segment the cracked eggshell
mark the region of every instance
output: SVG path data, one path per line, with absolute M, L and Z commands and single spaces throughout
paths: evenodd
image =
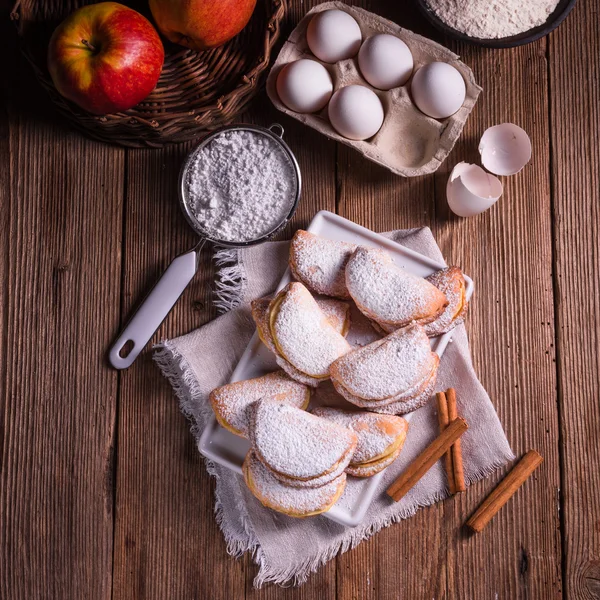
M 489 171 L 497 175 L 512 175 L 518 173 L 531 159 L 532 150 L 530 138 L 522 128 L 512 123 L 505 123 L 488 128 L 484 133 L 479 144 L 482 165 Z
M 464 217 L 474 216 L 490 208 L 502 196 L 503 186 L 499 179 L 487 173 L 477 165 L 461 162 L 456 165 L 452 171 L 447 183 L 446 193 L 449 206 L 452 211 L 459 216 Z

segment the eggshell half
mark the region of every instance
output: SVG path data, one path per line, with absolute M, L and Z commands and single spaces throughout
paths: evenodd
M 497 175 L 512 175 L 518 173 L 531 159 L 532 150 L 530 138 L 522 128 L 512 123 L 505 123 L 488 128 L 484 133 L 479 144 L 482 165 L 489 171 Z
M 480 166 L 462 162 L 456 165 L 452 171 L 447 183 L 446 193 L 449 206 L 452 211 L 459 216 L 464 217 L 474 216 L 490 208 L 502 196 L 503 186 L 499 179 L 487 173 Z

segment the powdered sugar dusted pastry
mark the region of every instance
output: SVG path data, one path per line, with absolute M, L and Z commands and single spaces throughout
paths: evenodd
M 414 323 L 366 346 L 354 350 L 332 364 L 330 370 L 332 381 L 337 391 L 350 402 L 366 407 L 377 412 L 389 412 L 381 408 L 395 403 L 396 412 L 401 413 L 416 409 L 429 399 L 425 396 L 434 383 L 439 363 L 439 356 L 431 351 L 428 338 L 423 327 Z
M 252 450 L 247 455 L 243 465 L 243 475 L 246 483 L 252 494 L 266 507 L 293 517 L 305 517 L 320 514 L 330 509 L 342 495 L 346 484 L 346 476 L 344 472 L 329 483 L 317 488 L 298 488 L 290 487 L 278 480 L 273 474 L 259 459 Z
M 253 404 L 251 408 L 250 439 L 253 449 L 262 462 L 281 480 L 282 476 L 285 483 L 289 479 L 305 481 L 321 477 L 337 471 L 342 467 L 340 473 L 349 463 L 356 447 L 357 439 L 356 434 L 349 429 L 283 403 L 265 399 Z
M 269 304 L 269 327 L 272 340 L 278 355 L 301 373 L 318 380 L 323 380 L 329 378 L 329 368 L 332 362 L 352 349 L 343 336 L 337 331 L 319 307 L 309 291 L 301 283 L 291 282 Z
M 290 250 L 290 268 L 294 277 L 299 281 L 303 283 L 311 290 L 317 293 L 340 298 L 348 298 L 349 294 L 346 286 L 344 273 L 345 265 L 356 248 L 354 244 L 330 240 L 299 229 L 292 239 Z
M 426 334 L 431 337 L 443 334 L 451 330 L 457 325 L 463 322 L 468 304 L 466 297 L 466 283 L 462 271 L 457 267 L 453 266 L 438 271 L 425 278 L 444 293 L 449 303 L 440 316 L 430 323 L 425 326 Z
M 316 415 L 353 430 L 357 436 L 357 446 L 346 472 L 351 475 L 359 477 L 369 477 L 379 472 L 389 465 L 399 454 L 404 444 L 408 429 L 408 422 L 401 417 L 377 414 L 370 412 L 353 412 L 331 407 L 317 407 L 312 413 Z
M 346 302 L 331 298 L 319 297 L 315 297 L 315 301 L 319 307 L 328 318 L 335 330 L 342 335 L 346 336 L 350 327 L 350 305 Z M 258 333 L 261 340 L 272 352 L 274 347 L 270 334 L 269 321 L 269 305 L 272 299 L 270 296 L 252 301 L 251 308 L 252 316 L 257 326 Z
M 232 383 L 215 389 L 211 392 L 209 399 L 218 422 L 225 428 L 237 435 L 244 437 L 248 437 L 248 407 L 254 402 L 264 397 L 269 397 L 279 402 L 285 402 L 300 409 L 306 409 L 310 400 L 310 389 L 304 385 L 291 379 L 282 372 L 278 371 L 254 379 Z
M 415 395 L 406 394 L 395 398 L 390 403 L 377 405 L 373 404 L 369 405 L 368 409 L 381 414 L 398 415 L 406 414 L 418 409 L 427 403 L 434 393 L 436 381 L 437 365 L 432 372 L 431 377 L 420 389 Z
M 339 477 L 342 473 L 347 472 L 347 468 L 348 466 L 345 461 L 341 461 L 337 467 L 332 471 L 321 476 L 306 480 L 289 477 L 273 471 L 274 476 L 283 483 L 291 487 L 302 488 L 311 488 L 320 487 L 330 482 Z
M 390 454 L 375 461 L 358 465 L 351 465 L 346 469 L 346 473 L 352 476 L 362 478 L 370 477 L 382 471 L 394 462 L 399 455 L 402 449 L 402 445 Z
M 389 254 L 383 250 L 360 246 L 352 255 L 346 266 L 345 274 L 347 289 L 361 311 L 370 319 L 377 322 L 386 332 L 400 328 L 414 321 L 423 324 L 433 321 L 442 313 L 448 302 L 444 294 L 431 283 L 396 266 Z

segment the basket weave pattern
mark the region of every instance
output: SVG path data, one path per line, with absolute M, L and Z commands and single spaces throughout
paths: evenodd
M 285 14 L 285 0 L 258 0 L 254 13 L 249 23 L 241 33 L 223 46 L 199 53 L 173 44 L 163 39 L 165 47 L 165 63 L 156 88 L 147 99 L 128 111 L 102 116 L 91 115 L 61 96 L 54 87 L 46 66 L 46 49 L 53 30 L 66 16 L 79 7 L 94 2 L 71 0 L 17 0 L 11 14 L 22 42 L 22 49 L 42 86 L 46 89 L 59 112 L 77 127 L 96 139 L 131 147 L 161 147 L 166 144 L 196 139 L 204 132 L 230 123 L 257 93 L 269 63 L 272 50 L 279 36 L 281 22 Z M 139 1 L 139 6 L 134 2 L 124 2 L 151 19 L 146 2 Z

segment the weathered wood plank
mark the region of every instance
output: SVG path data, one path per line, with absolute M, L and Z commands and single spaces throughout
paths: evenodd
M 338 558 L 337 575 L 339 597 L 345 599 L 356 598 L 377 600 L 402 597 L 407 594 L 415 598 L 441 598 L 446 588 L 444 575 L 445 561 L 443 538 L 443 509 L 440 504 L 419 512 L 411 519 L 385 529 L 366 542 Z M 375 231 L 426 226 L 433 227 L 435 222 L 435 194 L 433 177 L 401 178 L 368 161 L 352 150 L 340 144 L 338 155 L 338 213 Z M 363 7 L 426 35 L 431 33 L 418 14 L 416 7 L 399 4 L 362 2 Z
M 28 66 L 16 58 L 6 63 L 1 119 L 0 150 L 4 164 L 0 193 L 2 207 L 1 262 L 2 285 L 0 362 L 2 378 L 0 400 L 0 597 L 13 600 L 39 598 L 79 598 L 110 599 L 112 579 L 114 452 L 117 376 L 102 363 L 106 344 L 119 321 L 120 259 L 124 151 L 94 142 L 58 123 L 37 83 L 32 81 Z
M 551 226 L 550 216 L 548 92 L 546 46 L 543 40 L 521 48 L 504 51 L 487 50 L 455 45 L 456 52 L 472 67 L 484 91 L 455 151 L 436 175 L 437 215 L 436 233 L 446 253 L 474 278 L 476 289 L 467 324 L 475 367 L 494 403 L 513 449 L 518 456 L 533 447 L 544 456 L 545 464 L 483 532 L 470 538 L 459 528 L 499 479 L 499 474 L 472 487 L 467 494 L 445 505 L 448 587 L 448 597 L 551 598 L 561 597 L 560 546 L 558 497 L 559 477 L 554 332 Z M 533 142 L 533 159 L 519 175 L 502 178 L 505 193 L 496 206 L 480 216 L 462 220 L 450 214 L 444 197 L 448 171 L 460 160 L 479 163 L 477 147 L 481 134 L 489 126 L 507 121 L 517 123 L 527 131 Z
M 117 502 L 115 530 L 114 598 L 168 598 L 239 597 L 244 591 L 241 566 L 229 558 L 214 518 L 212 484 L 202 465 L 187 423 L 181 414 L 171 388 L 152 362 L 150 345 L 129 370 L 120 373 Z M 177 179 L 180 166 L 191 145 L 182 145 L 156 151 L 138 150 L 129 152 L 127 167 L 127 191 L 125 223 L 123 306 L 123 320 L 127 319 L 146 292 L 175 256 L 193 247 L 197 240 L 187 225 L 179 208 L 177 196 Z M 207 259 L 202 265 L 198 274 L 154 337 L 153 342 L 191 330 L 214 316 L 210 303 L 210 285 L 212 270 Z
M 332 142 L 326 142 L 321 135 L 290 118 L 283 115 L 274 110 L 266 97 L 259 115 L 253 112 L 254 120 L 266 125 L 275 121 L 282 124 L 286 132 L 284 138 L 296 156 L 302 173 L 302 198 L 295 217 L 281 235 L 282 239 L 289 239 L 294 231 L 301 227 L 306 227 L 316 212 L 323 209 L 335 212 L 336 202 L 335 159 L 336 145 Z M 285 598 L 333 600 L 336 596 L 335 559 L 322 567 L 300 588 L 289 588 L 284 590 L 278 586 L 268 585 L 259 590 L 252 588 L 252 581 L 258 569 L 247 556 L 246 560 L 247 571 L 246 598 L 254 600 L 278 600 Z
M 500 53 L 463 47 L 458 51 L 472 68 L 485 90 L 455 150 L 435 178 L 436 204 L 430 177 L 406 182 L 384 173 L 370 176 L 378 170 L 351 158 L 350 166 L 338 165 L 341 192 L 340 213 L 376 229 L 430 225 L 448 261 L 462 266 L 476 281 L 476 294 L 467 326 L 471 336 L 475 364 L 498 409 L 511 442 L 518 453 L 532 446 L 541 450 L 546 459 L 545 468 L 493 525 L 498 533 L 491 529 L 477 538 L 464 538 L 459 527 L 498 477 L 474 486 L 465 496 L 431 508 L 381 534 L 338 561 L 338 582 L 342 580 L 346 597 L 393 598 L 402 590 L 411 590 L 411 597 L 490 597 L 496 590 L 500 598 L 530 594 L 534 597 L 553 597 L 560 593 L 560 543 L 556 500 L 559 481 L 558 442 L 553 354 L 553 314 L 550 224 L 549 216 L 547 88 L 544 41 L 528 48 Z M 508 120 L 520 123 L 534 138 L 534 160 L 523 174 L 505 181 L 506 193 L 498 207 L 478 218 L 462 220 L 449 215 L 445 199 L 445 186 L 449 169 L 460 160 L 477 161 L 476 143 L 486 126 Z M 415 555 L 428 560 L 414 560 Z
M 556 298 L 559 407 L 562 449 L 561 505 L 563 518 L 563 567 L 565 591 L 568 598 L 600 598 L 600 495 L 598 484 L 600 469 L 600 448 L 598 444 L 600 395 L 600 324 L 597 316 L 600 312 L 600 214 L 598 191 L 600 187 L 600 153 L 598 139 L 600 128 L 600 28 L 598 3 L 591 0 L 581 0 L 565 23 L 549 38 L 550 59 L 551 125 L 553 212 L 555 248 L 554 265 Z

